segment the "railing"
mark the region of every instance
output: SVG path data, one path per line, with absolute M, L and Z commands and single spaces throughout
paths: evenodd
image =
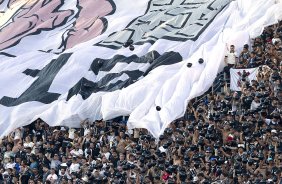
M 224 79 L 225 82 L 226 78 L 227 77 L 225 77 L 223 72 L 222 72 L 220 73 L 219 73 L 214 81 L 212 86 L 210 87 L 208 91 L 207 91 L 202 95 L 198 97 L 196 97 L 194 103 L 193 101 L 193 106 L 197 106 L 198 103 L 202 100 L 206 99 L 208 94 L 212 93 L 212 94 L 216 93 L 221 92 L 222 88 L 222 80 L 220 79 Z

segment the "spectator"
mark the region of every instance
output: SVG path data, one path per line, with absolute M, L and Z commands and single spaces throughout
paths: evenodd
M 232 46 L 231 44 L 230 49 L 228 49 L 228 51 L 225 56 L 225 59 L 224 60 L 227 66 L 226 66 L 224 70 L 228 75 L 229 73 L 230 68 L 231 68 L 235 66 L 237 62 L 238 56 L 235 50 L 235 46 L 233 44 Z
M 239 58 L 239 60 L 245 64 L 246 64 L 246 63 L 250 56 L 249 47 L 248 43 L 247 45 L 246 43 L 243 48 L 243 50 L 240 55 Z
M 48 177 L 50 173 L 49 166 L 47 165 L 43 165 L 43 178 L 42 179 L 43 183 L 45 183 L 47 179 L 47 177 Z
M 248 68 L 253 68 L 258 66 L 258 62 L 259 62 L 257 57 L 256 56 L 256 52 L 254 51 L 252 51 L 250 55 L 250 58 L 248 60 Z
M 56 171 L 60 170 L 59 169 L 59 165 L 60 167 L 61 161 L 60 162 L 59 157 L 57 153 L 54 153 L 54 155 L 52 159 L 48 159 L 51 161 L 50 167 L 53 168 L 55 168 Z
M 58 179 L 58 177 L 56 173 L 55 172 L 55 168 L 51 168 L 51 171 L 49 175 L 48 175 L 46 180 L 51 182 L 52 184 L 56 183 L 56 182 Z
M 58 182 L 59 184 L 62 180 L 67 179 L 65 180 L 71 179 L 71 175 L 70 177 L 69 172 L 67 168 L 67 164 L 61 164 L 61 168 L 59 172 Z
M 31 169 L 38 168 L 38 162 L 36 160 L 36 156 L 35 155 L 31 155 L 30 158 L 30 167 Z

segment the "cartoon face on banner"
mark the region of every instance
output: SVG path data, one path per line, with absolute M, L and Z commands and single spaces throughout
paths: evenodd
M 165 39 L 175 41 L 197 40 L 201 34 L 209 25 L 219 12 L 221 12 L 226 5 L 231 1 L 229 0 L 215 0 L 211 1 L 205 0 L 195 2 L 190 0 L 150 0 L 146 13 L 142 16 L 138 17 L 129 23 L 129 25 L 123 30 L 112 34 L 105 40 L 96 45 L 107 47 L 114 49 L 119 49 L 126 41 L 130 39 L 134 40 L 135 44 L 141 44 L 148 42 L 152 44 L 159 39 Z
M 48 1 L 32 0 L 28 1 L 14 1 L 10 0 L 8 4 L 9 10 L 4 14 L 6 18 L 7 22 L 1 21 L 2 25 L 1 24 L 0 45 L 0 51 L 13 46 L 20 42 L 22 38 L 34 34 L 38 34 L 42 31 L 46 31 L 54 29 L 66 23 L 66 22 L 73 12 L 71 10 L 61 11 L 57 11 L 63 5 L 63 1 L 58 0 Z
M 107 21 L 104 16 L 111 14 L 115 11 L 115 4 L 110 0 L 89 1 L 79 0 L 77 2 L 78 13 L 74 15 L 74 10 L 70 9 L 66 10 L 61 10 L 61 9 L 65 2 L 62 0 L 18 0 L 20 1 L 10 0 L 7 4 L 7 11 L 2 14 L 0 22 L 0 51 L 14 46 L 20 42 L 24 38 L 33 35 L 39 34 L 43 31 L 50 31 L 56 29 L 54 28 L 62 27 L 68 22 L 73 22 L 73 26 L 65 30 L 67 36 L 61 40 L 61 46 L 62 50 L 73 47 L 73 46 L 91 39 L 103 33 L 107 27 Z M 71 18 L 73 15 L 74 19 Z
M 65 43 L 66 43 L 65 47 L 70 48 L 80 43 L 90 40 L 103 33 L 106 29 L 108 24 L 107 20 L 104 16 L 113 14 L 115 11 L 115 5 L 113 1 L 109 0 L 92 1 L 78 0 L 78 6 L 80 7 L 79 11 L 79 15 L 76 20 L 72 29 L 69 30 L 67 39 L 66 39 Z

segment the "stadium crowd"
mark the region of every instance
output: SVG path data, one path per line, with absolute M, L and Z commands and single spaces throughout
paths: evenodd
M 170 127 L 166 129 L 164 134 L 157 140 L 144 129 L 127 130 L 126 125 L 123 121 L 100 121 L 90 122 L 86 120 L 81 123 L 81 128 L 55 127 L 50 127 L 40 119 L 27 126 L 18 129 L 0 140 L 0 183 L 13 184 L 68 184 L 88 183 L 105 184 L 139 184 L 143 183 L 150 184 L 205 184 L 214 183 L 237 184 L 252 184 L 281 183 L 282 173 L 282 129 L 281 122 L 282 88 L 281 80 L 282 60 L 282 21 L 280 23 L 266 28 L 260 37 L 254 39 L 251 47 L 245 44 L 241 53 L 237 54 L 234 46 L 230 46 L 225 58 L 226 66 L 224 71 L 227 75 L 221 81 L 223 89 L 218 93 L 209 93 L 204 99 L 190 101 L 184 117 L 171 123 Z M 241 76 L 241 91 L 234 92 L 230 90 L 228 82 L 230 68 L 249 68 L 252 67 L 259 67 L 256 80 L 249 81 L 247 76 Z

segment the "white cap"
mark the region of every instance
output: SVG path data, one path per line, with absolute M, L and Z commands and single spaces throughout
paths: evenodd
M 65 163 L 63 163 L 59 166 L 63 167 L 67 167 L 67 164 Z
M 97 169 L 95 169 L 92 171 L 93 175 L 96 171 L 99 172 Z
M 195 182 L 199 180 L 197 176 L 196 175 L 193 179 L 193 182 Z
M 85 129 L 84 135 L 90 134 L 90 130 L 89 129 Z
M 61 131 L 66 131 L 65 127 L 61 127 Z
M 273 129 L 272 128 L 271 133 L 277 133 L 277 130 Z
M 161 146 L 160 148 L 159 146 L 159 150 L 162 152 L 165 152 L 166 154 L 167 150 L 168 149 L 166 149 Z
M 89 177 L 85 176 L 83 178 L 82 176 L 82 180 L 85 182 L 88 182 L 88 178 Z
M 131 135 L 133 134 L 133 130 L 131 129 L 130 128 L 127 132 Z
M 127 151 L 131 151 L 132 149 L 130 145 L 125 148 Z
M 14 138 L 14 140 L 16 140 L 21 139 L 20 135 L 16 134 Z
M 14 163 L 7 163 L 6 165 L 7 169 L 13 169 L 15 165 Z

